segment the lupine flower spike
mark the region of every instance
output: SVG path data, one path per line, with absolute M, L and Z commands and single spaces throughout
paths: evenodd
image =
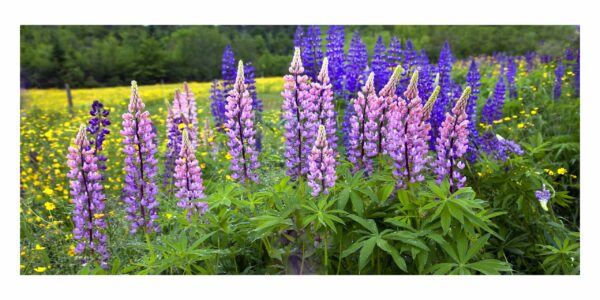
M 435 103 L 439 94 L 440 90 L 440 86 L 438 85 L 439 79 L 439 73 L 436 77 L 434 84 L 435 87 L 433 91 L 428 100 L 424 106 L 423 111 L 423 121 L 427 121 L 429 120 Z
M 285 154 L 287 170 L 286 174 L 294 179 L 298 179 L 302 176 L 307 173 L 308 169 L 306 165 L 307 150 L 311 150 L 307 143 L 305 143 L 304 136 L 306 132 L 305 124 L 306 114 L 303 109 L 306 105 L 305 102 L 310 100 L 310 96 L 309 91 L 308 76 L 303 75 L 304 69 L 302 63 L 300 49 L 295 47 L 293 59 L 289 69 L 290 74 L 284 76 L 284 91 L 280 94 L 284 97 L 282 108 L 282 117 L 285 121 L 285 134 Z
M 319 125 L 324 125 L 325 127 L 327 141 L 330 147 L 334 152 L 335 157 L 337 154 L 337 136 L 336 132 L 337 128 L 336 121 L 332 85 L 328 72 L 328 59 L 326 56 L 323 60 L 323 64 L 320 72 L 317 78 L 317 82 L 311 83 L 311 87 L 310 91 L 311 101 L 304 102 L 311 105 L 307 108 L 311 113 L 309 114 L 307 122 L 311 132 L 307 138 L 308 144 L 313 144 L 316 137 Z
M 158 189 L 154 178 L 157 172 L 157 161 L 154 156 L 157 151 L 154 141 L 155 135 L 152 129 L 152 122 L 148 111 L 141 112 L 145 106 L 140 97 L 137 83 L 132 80 L 132 91 L 130 103 L 128 107 L 129 113 L 123 114 L 123 127 L 122 133 L 124 147 L 123 151 L 126 155 L 124 167 L 126 173 L 124 191 L 124 198 L 127 205 L 127 218 L 130 222 L 130 233 L 135 234 L 139 228 L 145 229 L 147 233 L 160 231 L 157 221 L 159 204 L 156 198 Z
M 67 163 L 71 171 L 66 175 L 70 180 L 70 185 L 72 202 L 75 206 L 73 210 L 73 221 L 74 225 L 73 234 L 73 238 L 78 241 L 75 252 L 83 255 L 88 250 L 89 255 L 100 261 L 100 266 L 106 270 L 108 267 L 108 260 L 110 256 L 107 249 L 107 236 L 104 232 L 107 226 L 105 222 L 104 214 L 105 204 L 105 197 L 102 184 L 100 183 L 101 177 L 97 163 L 98 159 L 95 155 L 86 136 L 86 127 L 82 124 L 77 134 L 73 145 L 68 148 Z M 88 262 L 84 259 L 84 263 Z
M 448 179 L 452 193 L 463 186 L 467 178 L 459 172 L 466 166 L 461 159 L 468 148 L 468 121 L 466 113 L 466 107 L 471 91 L 471 87 L 467 86 L 451 112 L 446 112 L 446 117 L 439 129 L 439 136 L 436 140 L 437 161 L 434 162 L 434 171 L 437 176 L 437 183 L 439 184 L 446 178 Z
M 311 196 L 318 196 L 321 192 L 326 195 L 329 193 L 329 189 L 334 187 L 336 179 L 337 179 L 335 169 L 336 162 L 332 150 L 327 143 L 325 126 L 320 125 L 315 143 L 308 157 L 309 170 L 308 177 L 308 184 L 312 189 Z
M 385 86 L 379 91 L 380 103 L 380 108 L 381 114 L 376 117 L 373 113 L 378 110 L 373 110 L 369 106 L 369 123 L 372 120 L 380 119 L 378 133 L 377 154 L 383 154 L 387 153 L 385 145 L 386 145 L 386 141 L 390 140 L 389 131 L 388 127 L 390 116 L 394 111 L 398 105 L 398 97 L 396 94 L 397 87 L 399 83 L 401 76 L 404 72 L 403 68 L 399 65 L 395 69 Z
M 258 161 L 258 151 L 256 147 L 256 132 L 254 129 L 254 112 L 252 106 L 252 100 L 244 82 L 244 65 L 240 59 L 238 66 L 237 77 L 232 89 L 227 98 L 226 112 L 227 120 L 226 126 L 229 139 L 229 154 L 232 156 L 230 169 L 232 173 L 231 177 L 235 180 L 245 183 L 249 179 L 255 182 L 259 181 L 256 169 L 261 165 Z
M 422 173 L 429 159 L 427 155 L 429 148 L 428 142 L 430 138 L 429 134 L 431 127 L 429 123 L 423 121 L 423 106 L 420 98 L 418 94 L 418 78 L 419 74 L 418 70 L 414 70 L 413 75 L 407 89 L 404 93 L 407 102 L 403 101 L 397 105 L 397 111 L 392 113 L 388 126 L 391 132 L 390 139 L 387 143 L 389 148 L 388 152 L 395 162 L 393 174 L 398 179 L 399 187 L 405 188 L 409 182 L 412 183 L 425 180 Z
M 175 171 L 175 186 L 177 187 L 177 191 L 176 195 L 179 200 L 177 206 L 187 211 L 187 217 L 190 222 L 193 214 L 196 213 L 200 216 L 208 210 L 208 203 L 195 201 L 194 200 L 205 198 L 201 169 L 195 155 L 195 151 L 190 139 L 188 129 L 184 129 L 182 136 L 182 149 L 176 162 Z
M 104 108 L 103 104 L 99 101 L 95 100 L 92 105 L 92 109 L 90 112 L 91 117 L 89 121 L 89 126 L 87 127 L 87 131 L 91 136 L 92 141 L 91 146 L 98 160 L 97 165 L 100 170 L 105 170 L 106 168 L 105 162 L 107 161 L 107 157 L 102 153 L 103 145 L 106 135 L 110 134 L 110 130 L 107 128 L 111 123 L 108 117 L 110 113 L 109 109 Z
M 367 107 L 368 103 L 372 103 L 379 101 L 375 91 L 374 80 L 374 73 L 371 72 L 361 92 L 358 92 L 358 98 L 353 102 L 354 112 L 350 120 L 349 148 L 348 155 L 348 159 L 353 165 L 353 172 L 355 173 L 362 169 L 368 174 L 372 173 L 373 167 L 372 159 L 367 153 L 367 144 L 368 142 L 366 137 L 367 123 Z M 377 133 L 374 121 L 370 126 L 371 148 L 372 151 L 376 149 Z

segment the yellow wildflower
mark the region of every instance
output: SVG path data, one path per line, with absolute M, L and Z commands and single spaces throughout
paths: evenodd
M 69 248 L 68 252 L 67 253 L 68 255 L 72 257 L 75 256 L 76 252 L 75 254 L 75 248 L 72 244 Z
M 44 205 L 46 210 L 51 211 L 55 209 L 56 207 L 54 203 L 50 202 L 45 202 Z
M 35 250 L 40 251 L 44 250 L 46 248 L 38 244 L 37 245 L 36 243 Z
M 557 171 L 558 174 L 561 175 L 565 175 L 567 172 L 568 171 L 564 168 L 559 168 Z
M 33 271 L 40 273 L 44 272 L 46 269 L 45 267 L 37 267 L 33 269 L 35 270 Z
M 537 111 L 536 110 L 532 110 L 530 113 L 532 114 L 530 115 L 536 115 L 537 113 Z
M 517 126 L 517 128 L 521 129 L 525 128 L 525 125 L 523 123 L 519 123 Z
M 104 217 L 104 214 L 102 213 L 98 214 L 94 214 L 94 216 L 93 214 L 94 218 L 98 219 Z
M 43 192 L 43 193 L 48 195 L 51 196 L 54 194 L 54 191 L 48 187 L 46 187 Z
M 228 151 L 225 157 L 227 160 L 231 160 L 233 157 Z

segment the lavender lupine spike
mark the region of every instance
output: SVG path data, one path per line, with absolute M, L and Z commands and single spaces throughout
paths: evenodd
M 354 113 L 350 120 L 349 142 L 348 153 L 348 159 L 353 165 L 353 172 L 355 173 L 364 168 L 366 174 L 370 174 L 373 170 L 373 165 L 372 158 L 367 153 L 367 148 L 366 129 L 368 116 L 367 115 L 367 107 L 368 103 L 376 104 L 375 102 L 379 101 L 374 85 L 374 73 L 371 72 L 361 92 L 358 92 L 358 98 L 353 102 Z M 376 132 L 376 127 L 371 125 L 371 133 L 373 136 Z M 372 148 L 376 149 L 375 143 L 373 143 Z M 376 137 L 371 137 L 374 142 Z
M 233 87 L 234 82 L 236 78 L 235 57 L 232 48 L 230 44 L 228 44 L 225 49 L 223 53 L 222 60 L 222 68 L 221 72 L 223 83 L 223 94 L 227 96 L 229 92 Z
M 555 74 L 553 92 L 553 97 L 555 100 L 560 98 L 562 90 L 562 83 L 565 70 L 564 66 L 562 62 L 563 61 L 559 61 L 555 70 Z
M 312 196 L 318 196 L 321 192 L 326 195 L 329 194 L 329 189 L 334 187 L 337 178 L 335 169 L 336 163 L 333 151 L 329 146 L 327 142 L 325 126 L 320 125 L 318 131 L 317 137 L 308 157 L 309 170 L 308 175 L 308 184 L 312 189 Z
M 73 234 L 73 238 L 78 241 L 75 252 L 82 255 L 88 250 L 89 254 L 94 259 L 98 259 L 102 268 L 107 269 L 110 255 L 107 249 L 107 236 L 104 231 L 107 227 L 104 216 L 105 202 L 105 196 L 103 192 L 103 187 L 101 183 L 101 175 L 97 163 L 98 158 L 94 154 L 94 149 L 91 148 L 85 133 L 87 128 L 82 123 L 73 143 L 68 149 L 67 162 L 70 170 L 67 176 L 70 180 L 70 190 L 74 206 L 72 219 L 74 224 Z
M 406 101 L 402 100 L 397 103 L 390 111 L 390 117 L 388 127 L 390 131 L 390 140 L 386 141 L 388 144 L 388 152 L 395 162 L 393 174 L 398 180 L 398 186 L 406 188 L 409 182 L 412 183 L 424 180 L 423 171 L 429 159 L 427 155 L 429 149 L 428 142 L 430 138 L 429 132 L 431 128 L 430 124 L 423 119 L 423 105 L 418 93 L 418 80 L 419 72 L 415 70 L 407 89 L 404 93 Z
M 208 210 L 208 202 L 194 201 L 205 198 L 201 169 L 195 155 L 195 148 L 192 144 L 189 134 L 188 129 L 184 129 L 182 135 L 182 148 L 176 161 L 175 172 L 174 176 L 176 180 L 175 185 L 178 189 L 176 195 L 179 200 L 177 206 L 187 211 L 187 218 L 190 223 L 192 216 L 195 212 L 200 216 Z
M 471 87 L 467 86 L 451 112 L 446 112 L 446 117 L 439 129 L 439 135 L 436 140 L 436 144 L 437 160 L 433 163 L 434 173 L 438 176 L 436 181 L 439 185 L 444 179 L 448 179 L 450 186 L 450 191 L 454 192 L 463 186 L 467 178 L 459 172 L 466 166 L 461 159 L 468 149 L 468 122 L 466 111 L 466 107 L 471 91 Z
M 262 122 L 263 103 L 262 100 L 257 97 L 256 86 L 255 73 L 255 69 L 251 62 L 246 62 L 244 66 L 244 75 L 246 87 L 252 99 L 252 103 L 253 109 L 255 116 L 255 123 L 258 124 Z M 262 132 L 259 130 L 257 130 L 256 137 L 256 146 L 259 152 L 262 150 Z
M 327 45 L 326 56 L 329 61 L 329 74 L 331 74 L 332 89 L 336 97 L 343 98 L 345 97 L 344 93 L 345 91 L 344 87 L 345 73 L 344 66 L 345 62 L 344 43 L 345 34 L 344 33 L 344 25 L 340 26 L 330 26 L 327 33 Z
M 312 101 L 306 101 L 307 103 L 311 103 L 311 111 L 313 112 L 314 116 L 313 124 L 308 125 L 314 128 L 314 134 L 309 135 L 316 137 L 318 126 L 323 125 L 325 126 L 326 137 L 328 144 L 333 151 L 335 157 L 337 154 L 337 136 L 336 132 L 337 126 L 336 122 L 335 109 L 333 101 L 333 97 L 332 84 L 329 77 L 328 70 L 328 57 L 324 57 L 322 67 L 316 82 L 311 83 L 310 95 Z M 315 139 L 311 138 L 306 140 L 308 144 L 313 144 Z
M 398 102 L 398 97 L 396 94 L 397 87 L 399 83 L 401 75 L 405 72 L 399 64 L 394 70 L 387 83 L 379 92 L 379 96 L 381 99 L 381 115 L 378 117 L 382 120 L 379 123 L 378 135 L 377 154 L 387 154 L 385 146 L 390 139 L 388 125 L 390 117 L 388 115 L 388 109 Z M 369 123 L 371 123 L 372 113 L 377 110 L 372 110 L 369 106 Z M 377 119 L 373 119 L 374 122 Z
M 486 131 L 483 135 L 480 142 L 480 147 L 488 156 L 501 161 L 506 161 L 511 154 L 521 155 L 525 154 L 519 144 L 512 140 L 508 140 L 497 134 L 495 134 L 490 131 Z
M 492 124 L 494 120 L 498 120 L 502 118 L 503 114 L 503 110 L 506 91 L 504 80 L 502 73 L 501 73 L 495 88 L 493 98 L 489 98 L 486 102 L 483 108 L 482 113 L 481 121 L 486 124 Z
M 315 25 L 311 26 L 308 26 L 305 38 L 304 47 L 305 47 L 301 53 L 302 57 L 302 61 L 305 68 L 305 74 L 309 76 L 313 81 L 315 81 L 321 66 L 323 57 L 322 48 L 322 41 L 320 27 Z
M 215 124 L 217 128 L 221 129 L 224 125 L 226 121 L 225 110 L 225 99 L 223 91 L 219 86 L 219 81 L 215 80 L 211 83 L 209 100 L 211 101 L 210 105 L 211 113 L 213 117 Z
M 536 53 L 534 52 L 527 52 L 525 56 L 527 73 L 532 71 L 535 64 L 536 57 Z
M 166 102 L 167 110 L 166 126 L 167 130 L 166 134 L 167 136 L 167 149 L 165 155 L 164 167 L 163 180 L 163 186 L 169 191 L 171 190 L 171 186 L 174 182 L 173 173 L 174 173 L 175 163 L 177 157 L 180 151 L 181 145 L 179 141 L 181 138 L 181 133 L 179 129 L 179 125 L 181 124 L 181 117 L 175 117 L 173 110 L 169 103 L 165 101 Z
M 386 55 L 385 57 L 386 48 L 381 35 L 377 40 L 375 45 L 373 57 L 371 63 L 371 68 L 375 75 L 375 84 L 376 90 L 380 90 L 384 85 L 388 77 L 389 79 L 389 74 L 387 70 Z
M 573 74 L 574 72 L 573 79 L 574 93 L 577 98 L 580 94 L 580 50 L 577 50 L 575 61 L 573 68 Z
M 467 106 L 467 111 L 466 111 L 469 122 L 469 149 L 467 157 L 470 163 L 474 163 L 476 158 L 476 145 L 480 144 L 481 142 L 476 126 L 475 126 L 477 118 L 477 100 L 480 92 L 479 87 L 481 86 L 480 77 L 476 62 L 472 59 L 468 72 L 466 76 L 467 85 L 472 88 L 471 95 L 468 101 Z
M 130 233 L 135 234 L 141 226 L 147 232 L 160 232 L 157 221 L 159 204 L 156 198 L 158 191 L 154 178 L 157 172 L 157 161 L 154 157 L 157 150 L 154 140 L 156 134 L 152 131 L 152 122 L 148 111 L 141 112 L 145 106 L 140 97 L 137 83 L 132 80 L 132 89 L 131 100 L 128 108 L 129 112 L 123 115 L 123 127 L 122 133 L 124 147 L 123 151 L 126 155 L 124 167 L 126 173 L 124 191 L 124 199 L 127 206 L 127 218 L 130 222 Z
M 194 148 L 197 148 L 198 142 L 198 126 L 197 111 L 197 107 L 195 98 L 194 94 L 189 87 L 188 82 L 183 82 L 184 86 L 182 95 L 187 101 L 187 108 L 188 110 L 187 115 L 189 123 L 189 137 L 191 141 Z
M 243 61 L 240 60 L 238 66 L 237 77 L 232 90 L 229 92 L 229 96 L 227 97 L 226 114 L 228 120 L 226 124 L 228 138 L 229 154 L 232 156 L 230 169 L 232 173 L 231 177 L 235 180 L 245 183 L 248 179 L 258 183 L 259 179 L 256 171 L 260 165 L 258 161 L 258 151 L 256 147 L 256 132 L 254 129 L 254 112 L 252 106 L 252 100 L 244 82 L 244 69 Z
M 301 58 L 301 53 L 299 48 L 295 48 L 293 59 L 289 68 L 290 75 L 284 75 L 284 91 L 280 94 L 284 97 L 282 108 L 282 117 L 285 121 L 285 134 L 285 154 L 287 170 L 286 174 L 294 179 L 298 179 L 308 171 L 306 164 L 307 152 L 303 150 L 306 145 L 303 135 L 306 129 L 304 128 L 306 115 L 303 109 L 305 102 L 310 100 L 308 79 L 308 75 L 302 75 L 304 71 Z
M 91 117 L 89 121 L 89 126 L 87 127 L 87 131 L 91 136 L 92 141 L 91 145 L 94 155 L 98 158 L 97 165 L 100 170 L 105 170 L 106 168 L 105 162 L 107 161 L 107 157 L 102 153 L 103 145 L 106 135 L 110 134 L 110 130 L 107 128 L 111 123 L 109 117 L 110 111 L 104 108 L 103 104 L 99 101 L 95 100 L 92 105 L 92 108 L 90 112 Z

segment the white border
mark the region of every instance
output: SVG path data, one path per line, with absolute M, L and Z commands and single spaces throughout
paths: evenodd
M 0 219 L 2 231 L 0 246 L 1 285 L 6 299 L 105 299 L 112 296 L 127 299 L 247 298 L 282 299 L 344 299 L 348 298 L 373 299 L 389 296 L 396 298 L 525 299 L 580 299 L 597 297 L 593 284 L 597 287 L 599 264 L 598 222 L 599 200 L 597 189 L 600 169 L 598 162 L 598 121 L 600 96 L 596 87 L 599 76 L 598 18 L 592 5 L 582 1 L 517 1 L 513 0 L 483 1 L 363 1 L 327 2 L 323 0 L 278 1 L 236 0 L 203 2 L 197 1 L 61 1 L 5 1 L 0 13 L 2 45 L 0 49 L 2 93 L 0 115 L 2 134 L 1 160 L 3 197 Z M 153 276 L 149 277 L 131 276 L 94 277 L 72 276 L 19 276 L 17 244 L 19 239 L 18 188 L 19 148 L 19 91 L 19 24 L 323 24 L 581 24 L 582 94 L 585 100 L 581 102 L 581 165 L 582 199 L 581 207 L 582 225 L 582 276 L 489 276 L 485 277 L 399 276 L 207 276 L 183 277 Z

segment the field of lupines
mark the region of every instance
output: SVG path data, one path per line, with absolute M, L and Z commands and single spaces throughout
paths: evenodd
M 297 30 L 287 75 L 277 78 L 255 78 L 252 63 L 238 61 L 229 46 L 223 54 L 222 79 L 209 83 L 190 83 L 144 86 L 133 81 L 130 87 L 73 90 L 74 106 L 69 112 L 64 90 L 23 90 L 21 101 L 21 231 L 21 274 L 579 274 L 579 49 L 566 49 L 561 58 L 529 53 L 524 56 L 477 56 L 464 60 L 455 60 L 449 43 L 444 44 L 435 64 L 429 62 L 427 53 L 415 49 L 409 39 L 392 38 L 388 46 L 380 38 L 370 58 L 358 32 L 354 33 L 345 52 L 343 26 L 330 26 L 323 41 L 317 25 Z

